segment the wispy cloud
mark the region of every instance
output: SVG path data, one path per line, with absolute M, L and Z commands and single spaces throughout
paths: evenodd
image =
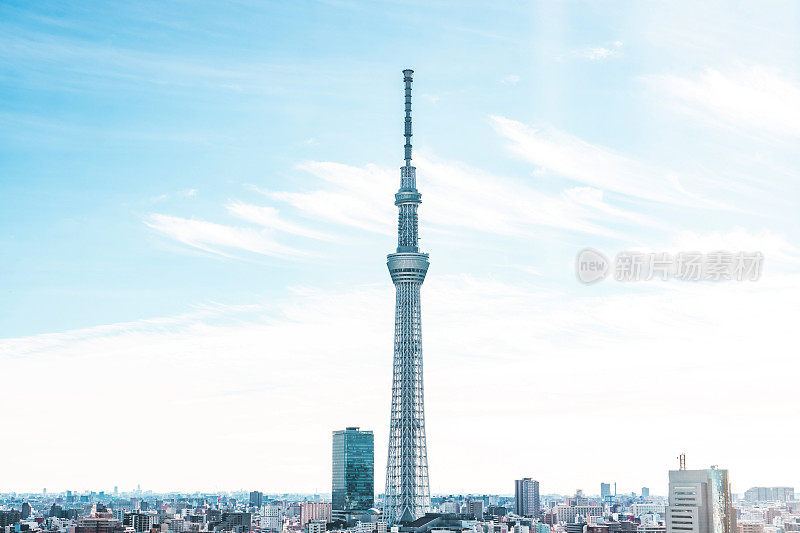
M 174 193 L 165 193 L 151 197 L 150 200 L 151 203 L 157 203 L 162 202 L 168 200 L 173 197 L 188 199 L 197 197 L 197 190 L 193 188 L 189 188 L 178 191 Z
M 449 161 L 418 153 L 415 160 L 421 169 L 420 186 L 424 193 L 425 227 L 434 233 L 458 235 L 467 230 L 487 235 L 536 236 L 538 228 L 552 228 L 582 234 L 622 239 L 625 227 L 649 227 L 668 232 L 667 224 L 642 211 L 616 205 L 606 197 L 608 192 L 620 193 L 630 198 L 674 205 L 711 208 L 725 207 L 721 202 L 708 200 L 689 189 L 708 190 L 714 181 L 683 176 L 550 128 L 534 128 L 504 117 L 493 116 L 490 121 L 496 131 L 509 141 L 513 152 L 564 181 L 561 191 L 545 192 L 540 185 L 541 175 L 520 177 L 502 176 L 456 161 Z M 371 164 L 357 166 L 328 161 L 310 161 L 297 165 L 296 170 L 311 174 L 319 181 L 307 191 L 275 190 L 249 186 L 274 203 L 289 207 L 280 211 L 274 206 L 231 200 L 224 206 L 228 213 L 257 227 L 242 227 L 160 214 L 152 215 L 147 222 L 149 226 L 187 245 L 226 256 L 237 250 L 291 259 L 308 253 L 297 237 L 329 242 L 343 239 L 347 228 L 389 236 L 395 233 L 396 208 L 387 199 L 393 196 L 398 184 L 398 171 Z M 280 243 L 278 235 L 294 238 L 291 247 Z
M 385 198 L 392 198 L 396 188 L 395 179 L 386 170 L 370 164 L 363 167 L 357 167 L 331 162 L 305 162 L 296 168 L 310 173 L 328 184 L 326 188 L 305 192 L 259 190 L 273 200 L 290 205 L 311 219 L 320 222 L 330 222 L 371 232 L 386 234 L 393 234 L 395 228 L 393 222 L 395 216 L 392 205 L 386 202 Z
M 583 48 L 570 53 L 569 56 L 596 61 L 600 61 L 619 55 L 621 52 L 623 44 L 621 41 L 616 41 L 608 45 Z M 564 57 L 562 55 L 559 59 Z
M 800 83 L 784 75 L 780 71 L 760 66 L 751 66 L 734 70 L 724 71 L 710 68 L 691 76 L 667 75 L 653 76 L 645 78 L 649 83 L 649 87 L 657 93 L 668 97 L 670 102 L 684 111 L 710 119 L 715 119 L 726 125 L 743 128 L 755 128 L 769 132 L 795 136 L 800 135 Z
M 501 79 L 501 83 L 503 84 L 510 85 L 515 85 L 521 80 L 520 76 L 514 74 L 510 74 Z
M 184 244 L 212 253 L 228 257 L 233 257 L 231 250 L 244 251 L 280 258 L 286 258 L 303 256 L 308 253 L 276 242 L 266 230 L 260 231 L 252 228 L 229 226 L 216 223 L 161 214 L 152 214 L 144 221 L 149 227 Z
M 642 217 L 608 205 L 599 192 L 590 200 L 578 194 L 549 195 L 538 190 L 535 183 L 525 179 L 498 176 L 459 162 L 447 161 L 417 153 L 416 162 L 424 171 L 419 177 L 424 196 L 426 228 L 448 232 L 466 229 L 487 234 L 512 235 L 532 234 L 535 228 L 544 226 L 597 235 L 614 236 L 616 232 L 600 221 L 641 221 Z M 319 189 L 306 192 L 281 192 L 261 191 L 271 199 L 289 204 L 310 220 L 338 224 L 376 233 L 393 234 L 396 228 L 390 222 L 396 218 L 395 208 L 384 200 L 394 194 L 399 179 L 396 171 L 369 165 L 359 167 L 329 162 L 308 162 L 299 167 L 322 180 L 326 185 Z
M 540 192 L 533 181 L 500 176 L 460 163 L 419 156 L 420 167 L 425 168 L 425 187 L 428 209 L 425 215 L 431 223 L 443 229 L 468 230 L 501 235 L 531 235 L 537 227 L 559 228 L 581 233 L 612 236 L 616 233 L 605 225 L 596 223 L 597 219 L 606 219 L 605 215 L 594 207 L 567 197 Z
M 334 236 L 288 221 L 281 217 L 277 209 L 269 206 L 262 206 L 232 201 L 226 205 L 226 209 L 232 214 L 246 221 L 274 230 L 280 231 L 294 235 L 318 240 L 331 241 L 335 240 Z
M 797 266 L 800 262 L 800 248 L 790 242 L 785 235 L 766 229 L 758 231 L 749 230 L 741 226 L 728 231 L 714 231 L 704 232 L 688 230 L 683 230 L 674 234 L 668 246 L 670 251 L 686 251 L 697 250 L 705 253 L 717 250 L 722 250 L 732 252 L 761 252 L 764 256 L 767 268 L 791 272 L 796 270 Z
M 552 128 L 535 128 L 514 120 L 499 116 L 491 116 L 491 122 L 497 132 L 510 141 L 510 147 L 513 152 L 536 165 L 563 177 L 604 190 L 617 192 L 632 197 L 656 202 L 683 205 L 702 205 L 708 207 L 725 207 L 718 202 L 702 197 L 697 193 L 689 192 L 676 173 L 621 154 L 602 146 L 596 145 Z M 709 181 L 693 178 L 694 185 L 701 182 L 705 188 L 709 185 Z
M 297 166 L 297 170 L 307 172 L 319 180 L 317 187 L 304 191 L 280 191 L 248 186 L 274 202 L 288 206 L 288 214 L 272 206 L 231 200 L 224 206 L 230 214 L 260 228 L 232 226 L 159 214 L 151 216 L 147 222 L 149 226 L 187 245 L 226 256 L 236 249 L 277 257 L 294 258 L 301 256 L 302 245 L 295 240 L 292 248 L 278 243 L 277 234 L 329 242 L 343 239 L 346 228 L 389 236 L 395 233 L 396 208 L 388 201 L 395 193 L 399 180 L 398 171 L 368 164 L 361 167 L 328 161 L 308 161 Z M 425 171 L 420 173 L 420 186 L 424 193 L 425 228 L 441 234 L 464 234 L 463 229 L 487 235 L 535 236 L 539 227 L 555 228 L 581 234 L 621 238 L 620 225 L 655 226 L 659 223 L 642 214 L 614 206 L 605 199 L 603 190 L 596 187 L 570 187 L 555 193 L 542 192 L 534 179 L 501 176 L 458 162 L 417 154 L 416 163 Z M 620 180 L 620 169 L 634 165 L 623 158 L 568 138 L 551 141 L 536 147 L 551 158 L 542 163 L 573 178 L 617 190 L 610 178 Z M 530 152 L 531 135 L 526 127 L 509 119 L 494 118 L 500 133 L 519 142 L 520 151 L 529 157 L 539 157 Z M 627 169 L 632 184 L 649 169 Z M 591 180 L 599 169 L 605 171 L 609 179 Z M 652 198 L 663 200 L 659 192 L 642 187 Z M 671 195 L 680 196 L 676 189 L 670 189 Z M 292 218 L 302 218 L 302 224 Z

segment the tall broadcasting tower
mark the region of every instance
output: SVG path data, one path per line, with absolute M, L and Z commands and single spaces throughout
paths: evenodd
M 412 149 L 411 88 L 414 70 L 404 70 L 405 96 L 405 163 L 401 170 L 401 186 L 395 197 L 395 203 L 399 208 L 397 253 L 387 255 L 387 263 L 396 291 L 396 304 L 392 399 L 384 515 L 390 524 L 412 521 L 422 516 L 429 510 L 430 500 L 424 414 L 420 290 L 429 265 L 428 254 L 418 252 L 418 207 L 422 197 L 416 188 L 415 167 L 411 165 Z

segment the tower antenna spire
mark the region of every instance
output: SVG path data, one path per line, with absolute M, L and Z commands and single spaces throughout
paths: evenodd
M 414 70 L 409 69 L 403 70 L 405 89 L 405 126 L 404 131 L 405 143 L 404 148 L 405 152 L 404 156 L 406 168 L 407 167 L 411 166 L 412 152 L 412 145 L 411 141 L 412 135 L 411 94 Z

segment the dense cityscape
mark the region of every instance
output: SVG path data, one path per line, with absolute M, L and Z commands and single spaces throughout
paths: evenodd
M 3 533 L 36 532 L 78 533 L 182 533 L 191 532 L 272 533 L 321 533 L 325 532 L 376 533 L 398 532 L 403 533 L 453 532 L 470 533 L 786 533 L 800 531 L 800 505 L 792 487 L 753 487 L 740 494 L 731 494 L 727 470 L 714 467 L 702 470 L 669 470 L 668 497 L 656 494 L 661 490 L 644 487 L 634 492 L 619 492 L 614 482 L 600 483 L 599 494 L 577 489 L 573 495 L 550 494 L 536 480 L 528 477 L 513 481 L 514 494 L 433 495 L 430 512 L 410 523 L 391 525 L 382 517 L 384 494 L 374 495 L 372 433 L 354 427 L 333 433 L 332 492 L 327 494 L 268 494 L 261 491 L 218 493 L 157 493 L 140 489 L 121 493 L 116 486 L 110 491 L 66 491 L 53 494 L 44 489 L 40 494 L 0 494 L 0 525 Z

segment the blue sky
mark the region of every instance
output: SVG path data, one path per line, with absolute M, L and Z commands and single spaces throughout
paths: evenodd
M 329 431 L 351 424 L 376 430 L 376 472 L 382 472 L 388 416 L 393 296 L 383 256 L 394 249 L 395 208 L 392 203 L 402 160 L 402 68 L 414 68 L 415 157 L 423 200 L 420 235 L 433 262 L 423 295 L 432 490 L 508 491 L 515 476 L 539 476 L 544 491 L 592 490 L 601 480 L 658 487 L 678 452 L 741 470 L 740 484 L 789 483 L 800 474 L 764 464 L 751 453 L 761 435 L 720 450 L 717 435 L 793 415 L 793 384 L 774 370 L 797 366 L 782 346 L 794 338 L 788 318 L 797 312 L 798 156 L 800 109 L 798 6 L 789 2 L 672 4 L 659 2 L 347 2 L 0 2 L 0 238 L 5 254 L 0 266 L 0 347 L 9 370 L 26 377 L 0 397 L 21 424 L 50 419 L 55 404 L 72 415 L 53 422 L 52 441 L 64 456 L 139 456 L 111 479 L 103 469 L 64 472 L 57 452 L 41 445 L 33 428 L 10 452 L 24 459 L 0 490 L 141 485 L 164 489 L 261 487 L 266 490 L 327 490 Z M 604 283 L 589 287 L 577 283 L 572 262 L 585 245 L 605 251 L 760 250 L 765 255 L 765 276 L 752 284 Z M 94 409 L 107 421 L 145 411 L 153 428 L 175 436 L 177 449 L 193 447 L 185 462 L 223 456 L 240 468 L 210 481 L 176 465 L 176 458 L 149 441 L 128 435 L 119 450 L 71 449 L 72 420 Z M 647 451 L 599 443 L 600 460 L 574 461 L 583 449 L 571 440 L 576 426 L 595 436 L 618 422 L 655 444 Z M 199 412 L 221 420 L 218 435 L 199 446 L 181 421 Z M 692 410 L 709 395 L 707 383 L 718 383 L 718 403 Z M 481 428 L 498 420 L 515 437 Z M 257 447 L 253 468 L 240 451 Z M 747 397 L 776 398 L 755 407 Z M 497 462 L 486 461 L 486 449 L 498 450 Z M 754 369 L 754 352 L 765 361 Z

